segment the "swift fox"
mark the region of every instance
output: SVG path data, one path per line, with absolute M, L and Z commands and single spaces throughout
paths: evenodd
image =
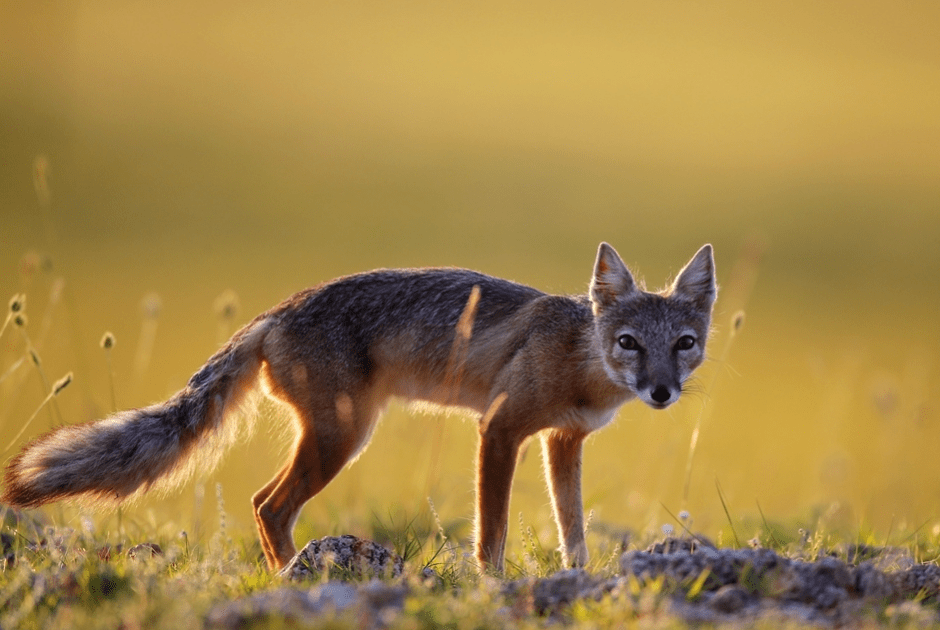
M 612 246 L 600 244 L 588 295 L 552 296 L 526 286 L 463 269 L 380 270 L 345 277 L 295 294 L 243 327 L 166 403 L 120 412 L 101 421 L 57 428 L 28 444 L 6 467 L 3 503 L 28 508 L 71 497 L 92 504 L 116 504 L 152 490 L 172 490 L 197 468 L 215 465 L 227 445 L 239 438 L 238 421 L 232 417 L 258 383 L 262 392 L 286 404 L 293 412 L 297 439 L 287 464 L 251 500 L 264 554 L 271 569 L 280 569 L 296 554 L 291 531 L 302 507 L 366 446 L 384 406 L 391 396 L 471 409 L 480 414 L 477 467 L 476 556 L 482 567 L 502 571 L 512 477 L 520 447 L 529 436 L 540 434 L 544 467 L 565 562 L 579 567 L 587 562 L 580 485 L 582 443 L 587 435 L 609 423 L 622 403 L 636 397 L 658 410 L 677 402 L 687 377 L 702 363 L 717 288 L 711 245 L 704 245 L 663 293 L 642 291 Z

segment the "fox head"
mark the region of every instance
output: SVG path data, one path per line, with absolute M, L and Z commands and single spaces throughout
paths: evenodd
M 605 370 L 613 382 L 630 390 L 654 409 L 662 409 L 677 401 L 685 381 L 704 359 L 712 309 L 717 293 L 712 247 L 706 243 L 680 272 L 670 287 L 658 294 L 641 290 L 619 255 L 609 244 L 600 243 L 589 294 L 595 318 L 596 339 L 603 356 Z

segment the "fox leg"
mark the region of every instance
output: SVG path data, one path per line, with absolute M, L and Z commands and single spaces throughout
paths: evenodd
M 286 466 L 277 473 L 273 479 L 269 482 L 252 497 L 253 513 L 258 531 L 263 552 L 268 565 L 272 569 L 278 566 L 277 560 L 272 552 L 273 546 L 272 541 L 267 538 L 266 533 L 265 524 L 261 517 L 261 507 L 272 493 L 288 472 L 290 466 Z
M 291 459 L 285 467 L 253 497 L 254 513 L 266 559 L 272 569 L 281 569 L 296 553 L 292 532 L 295 521 L 304 504 L 323 489 L 365 445 L 378 417 L 377 407 L 366 391 L 355 399 L 348 394 L 325 395 L 312 380 L 306 390 L 283 390 L 274 392 L 292 407 L 299 422 L 300 434 Z
M 550 431 L 542 434 L 542 443 L 543 463 L 555 519 L 558 527 L 563 561 L 567 566 L 584 566 L 589 558 L 584 538 L 583 507 L 581 495 L 581 469 L 582 447 L 585 434 L 555 431 Z
M 489 422 L 484 421 L 480 431 L 477 472 L 476 547 L 476 556 L 482 569 L 492 569 L 498 572 L 503 570 L 511 487 L 518 452 L 522 439 L 518 431 L 500 426 L 500 420 L 505 421 L 506 415 L 498 414 Z
M 319 440 L 313 431 L 304 431 L 297 444 L 292 460 L 277 476 L 255 496 L 255 516 L 266 558 L 273 569 L 283 568 L 296 553 L 292 532 L 295 521 L 304 504 L 323 489 L 343 467 L 347 460 L 338 449 L 330 453 L 331 445 Z

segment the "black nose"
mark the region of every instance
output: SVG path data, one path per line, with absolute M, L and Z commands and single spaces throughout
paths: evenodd
M 671 397 L 671 393 L 667 387 L 660 385 L 655 387 L 651 394 L 651 398 L 658 403 L 664 403 L 668 401 Z

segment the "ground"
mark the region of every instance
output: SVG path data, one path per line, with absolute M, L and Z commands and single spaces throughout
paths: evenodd
M 690 625 L 793 627 L 939 627 L 940 569 L 934 562 L 918 562 L 907 548 L 843 543 L 827 549 L 807 539 L 776 548 L 762 547 L 757 538 L 747 548 L 719 548 L 701 535 L 667 536 L 641 548 L 629 543 L 604 566 L 594 565 L 588 570 L 560 568 L 557 554 L 529 545 L 523 558 L 511 558 L 506 576 L 479 576 L 468 555 L 435 532 L 423 537 L 411 523 L 385 546 L 350 535 L 312 540 L 278 576 L 267 571 L 253 542 L 216 538 L 203 550 L 191 549 L 185 534 L 174 541 L 140 541 L 128 548 L 108 544 L 90 532 L 77 532 L 6 511 L 3 538 L 4 569 L 0 575 L 0 627 L 244 628 L 249 627 L 357 628 L 504 627 L 683 627 Z

